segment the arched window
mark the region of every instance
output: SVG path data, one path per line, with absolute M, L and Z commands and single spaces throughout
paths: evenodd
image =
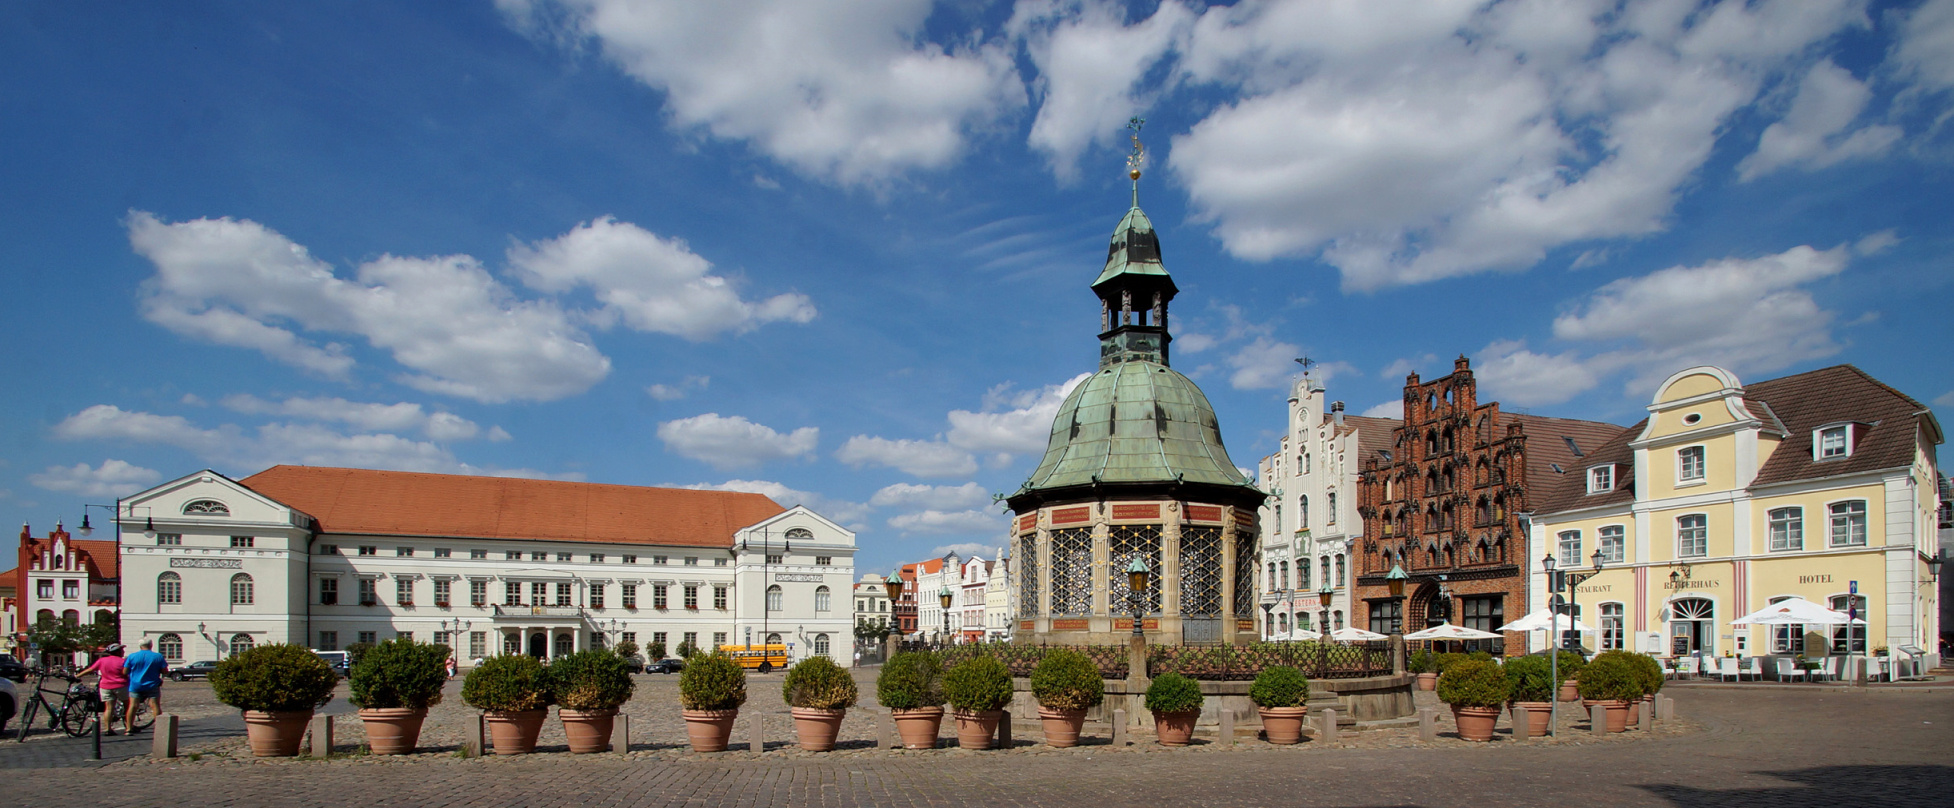
M 1308 529 L 1310 526 L 1310 518 L 1309 501 L 1307 496 L 1301 496 L 1298 500 L 1298 529 Z
M 42 609 L 37 612 L 36 619 L 36 625 L 43 626 L 52 624 L 56 619 L 55 613 L 49 609 Z
M 235 606 L 242 605 L 252 605 L 254 601 L 253 579 L 249 574 L 240 573 L 232 576 L 230 583 L 230 589 L 231 605 Z
M 181 661 L 183 657 L 183 644 L 179 635 L 174 633 L 164 633 L 157 638 L 157 651 L 169 661 Z
M 781 587 L 777 585 L 770 585 L 766 591 L 766 611 L 782 611 L 783 592 Z
M 565 657 L 574 653 L 574 639 L 573 635 L 566 633 L 561 633 L 554 636 L 554 657 Z
M 215 500 L 205 499 L 191 501 L 184 505 L 182 512 L 187 515 L 200 515 L 229 516 L 230 512 L 227 506 L 223 503 Z
M 1311 589 L 1310 573 L 1311 569 L 1310 561 L 1306 560 L 1299 560 L 1296 566 L 1297 584 L 1298 588 L 1306 591 Z
M 812 532 L 804 528 L 794 528 L 786 531 L 785 538 L 789 540 L 812 540 L 814 536 Z
M 78 610 L 69 609 L 64 611 L 61 618 L 63 622 L 72 627 L 80 626 L 80 614 Z
M 1346 571 L 1345 555 L 1339 554 L 1335 556 L 1336 573 L 1337 577 L 1331 584 L 1338 587 L 1342 586 Z
M 780 633 L 769 633 L 765 639 L 765 643 L 771 645 L 776 644 L 780 644 L 782 639 Z
M 1279 563 L 1279 580 L 1278 589 L 1289 589 L 1289 562 L 1285 561 Z
M 827 656 L 830 652 L 830 639 L 828 634 L 824 633 L 820 633 L 815 636 L 813 653 L 822 656 Z
M 819 612 L 830 611 L 830 599 L 831 595 L 829 587 L 824 585 L 817 587 L 815 594 L 815 609 Z
M 230 644 L 231 655 L 234 656 L 251 650 L 255 645 L 254 641 L 250 634 L 242 633 L 233 635 L 231 639 Z
M 182 586 L 180 576 L 174 572 L 164 572 L 159 575 L 157 581 L 157 599 L 159 604 L 180 605 L 182 601 Z
M 1269 562 L 1266 581 L 1266 590 L 1273 593 L 1277 587 L 1277 568 L 1275 562 Z
M 1320 559 L 1321 577 L 1325 583 L 1334 586 L 1336 585 L 1335 580 L 1331 578 L 1331 566 L 1332 562 L 1330 556 L 1325 556 Z
M 1342 610 L 1336 610 L 1332 612 L 1332 617 L 1334 629 L 1339 630 L 1344 628 L 1344 616 Z

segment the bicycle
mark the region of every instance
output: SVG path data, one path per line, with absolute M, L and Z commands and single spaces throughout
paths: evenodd
M 84 737 L 92 731 L 101 709 L 97 692 L 71 673 L 57 668 L 42 668 L 34 671 L 36 678 L 26 702 L 16 737 L 17 742 L 24 742 L 33 726 L 39 711 L 46 710 L 46 729 L 51 732 L 58 727 L 72 737 Z M 46 686 L 49 679 L 57 679 L 68 683 L 67 687 L 50 691 Z M 61 697 L 58 704 L 49 698 L 50 694 Z
M 138 732 L 148 729 L 154 723 L 155 717 L 147 703 L 132 698 L 125 700 L 119 700 L 112 705 L 109 727 L 124 726 Z M 127 705 L 132 702 L 136 702 L 134 706 L 135 712 L 132 719 L 125 725 L 123 719 Z

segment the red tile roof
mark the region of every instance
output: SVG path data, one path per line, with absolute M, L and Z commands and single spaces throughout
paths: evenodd
M 711 547 L 732 547 L 733 533 L 786 510 L 761 494 L 509 478 L 280 465 L 241 480 L 241 484 L 317 519 L 322 533 L 604 542 Z

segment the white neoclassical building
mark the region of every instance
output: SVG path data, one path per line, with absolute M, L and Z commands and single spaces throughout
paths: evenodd
M 848 661 L 855 534 L 802 506 L 784 508 L 759 494 L 337 468 L 278 466 L 237 481 L 207 469 L 152 488 L 121 501 L 124 643 L 151 638 L 172 661 L 215 659 L 267 642 L 293 642 L 328 651 L 403 636 L 450 644 L 465 664 L 493 654 L 524 653 L 546 658 L 623 641 L 664 643 L 668 654 L 687 641 L 707 651 L 719 645 L 769 641 L 790 644 L 796 659 L 817 653 Z

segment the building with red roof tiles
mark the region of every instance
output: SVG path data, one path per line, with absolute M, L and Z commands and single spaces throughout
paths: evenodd
M 5 573 L 11 593 L 2 593 L 14 599 L 6 629 L 16 656 L 25 656 L 25 631 L 38 622 L 60 620 L 76 625 L 87 623 L 115 623 L 120 611 L 120 568 L 115 541 L 76 539 L 59 523 L 46 536 L 35 537 L 28 525 L 22 525 L 15 568 Z

